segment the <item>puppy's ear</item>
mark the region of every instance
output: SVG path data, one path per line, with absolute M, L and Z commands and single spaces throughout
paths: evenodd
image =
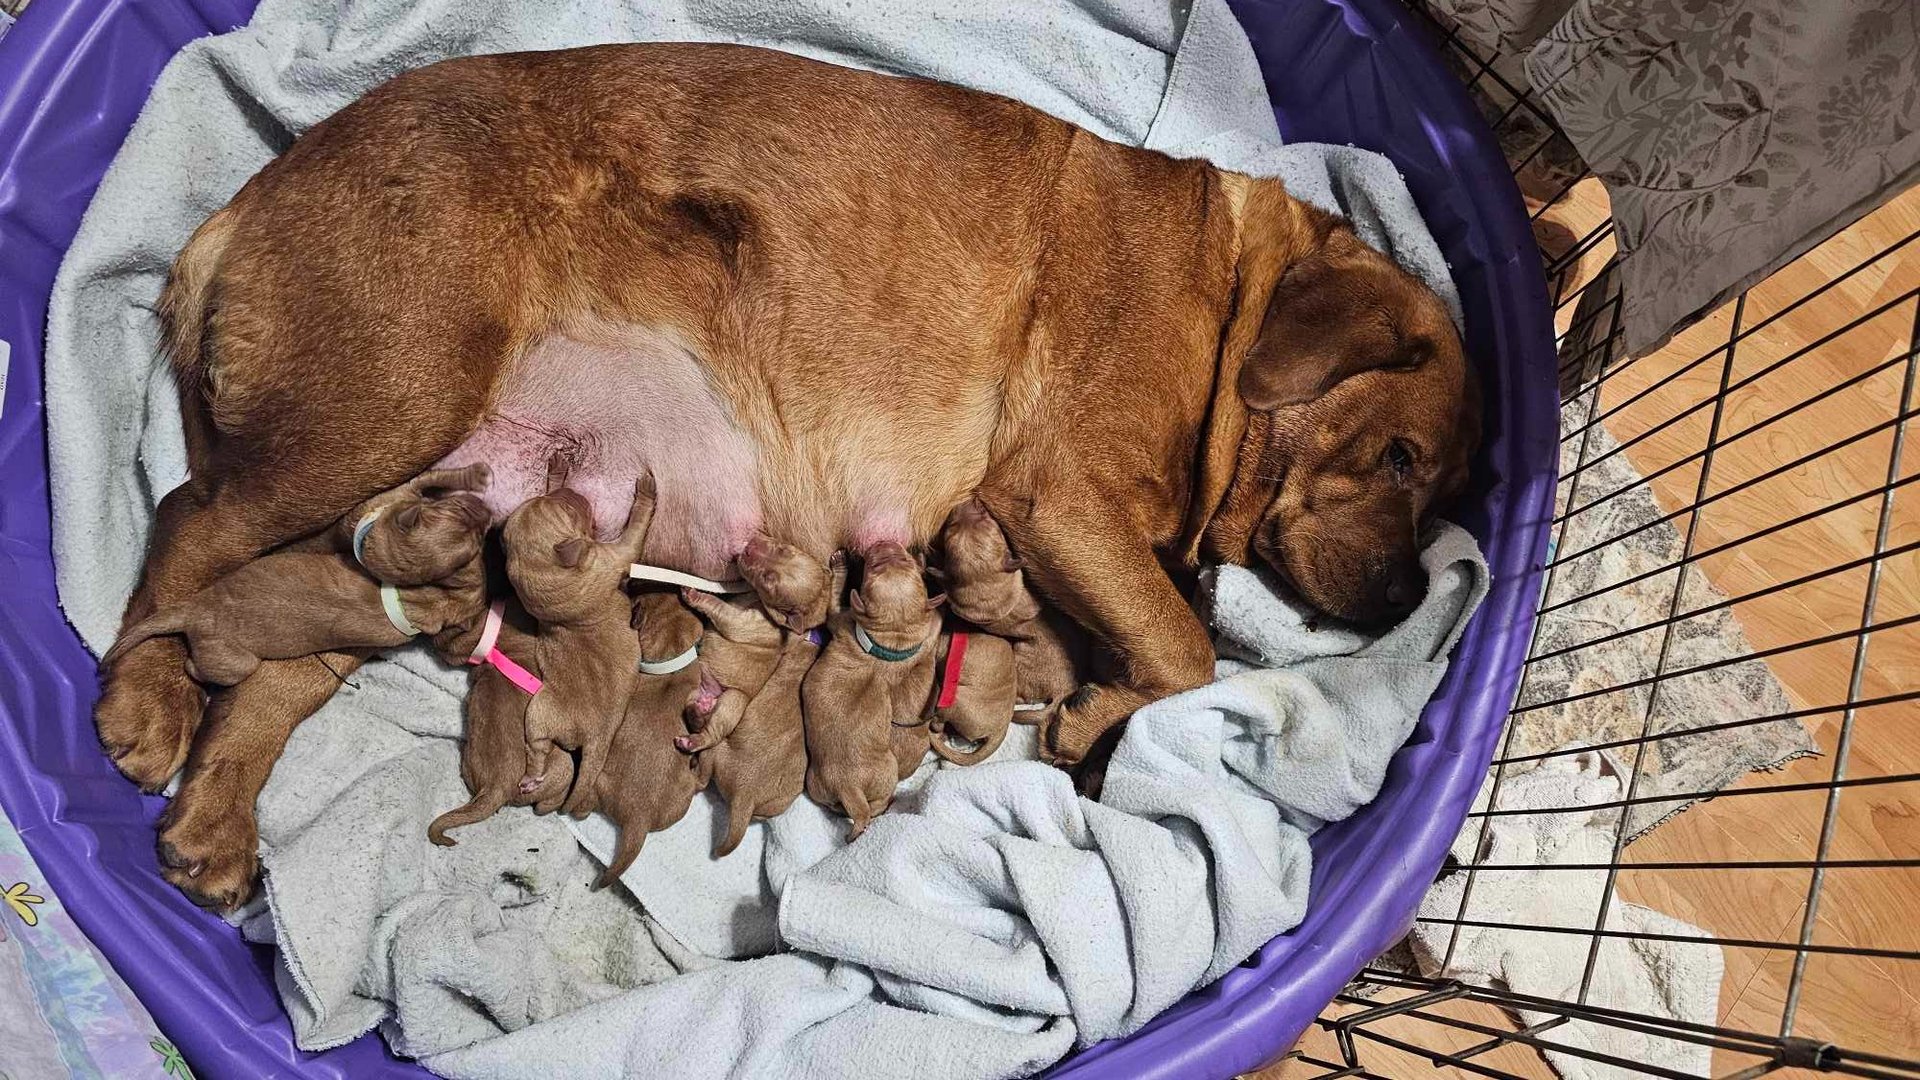
M 930 597 L 926 603 L 927 610 L 932 610 L 936 608 L 947 601 L 947 594 L 943 592 Z
M 411 531 L 418 525 L 422 512 L 422 504 L 418 502 L 412 502 L 395 513 L 394 520 L 396 525 L 404 531 Z
M 570 569 L 577 568 L 583 563 L 590 545 L 588 541 L 580 538 L 574 538 L 559 542 L 554 547 L 554 555 L 557 563 L 562 567 Z
M 851 608 L 856 612 L 865 615 L 868 609 L 860 592 L 857 588 L 850 591 L 848 601 Z
M 1411 369 L 1426 363 L 1436 345 L 1422 336 L 1403 334 L 1404 291 L 1417 287 L 1396 267 L 1345 230 L 1336 230 L 1317 252 L 1292 264 L 1275 285 L 1260 332 L 1239 373 L 1238 390 L 1247 407 L 1260 412 L 1315 401 L 1349 376 L 1380 369 Z
M 1013 573 L 1024 569 L 1026 564 L 1022 558 L 1010 553 L 1003 559 L 1001 568 L 1004 573 Z

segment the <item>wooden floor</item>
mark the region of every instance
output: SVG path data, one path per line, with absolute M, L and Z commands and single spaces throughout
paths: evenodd
M 1819 852 L 1830 794 L 1825 790 L 1736 794 L 1743 789 L 1920 774 L 1920 698 L 1845 711 L 1845 702 L 1920 693 L 1920 483 L 1878 494 L 1889 480 L 1920 480 L 1920 422 L 1893 461 L 1900 409 L 1920 410 L 1920 391 L 1909 386 L 1920 282 L 1920 239 L 1881 256 L 1920 229 L 1920 188 L 1915 188 L 1819 247 L 1651 355 L 1616 366 L 1602 387 L 1599 411 L 1683 536 L 1691 529 L 1698 568 L 1728 597 L 1747 636 L 1779 680 L 1823 755 L 1749 777 L 1720 799 L 1698 804 L 1628 847 L 1618 884 L 1621 896 L 1700 926 L 1723 940 L 1868 948 L 1920 951 L 1920 868 L 1832 867 L 1809 919 L 1810 868 L 1631 869 L 1632 864 L 1810 862 Z M 1920 960 L 1809 953 L 1789 1033 L 1872 1053 L 1920 1059 Z M 1834 801 L 1827 860 L 1920 860 L 1920 781 L 1847 786 Z M 1782 1032 L 1797 959 L 1793 949 L 1726 946 L 1718 1025 L 1771 1035 Z M 1402 1016 L 1368 1030 L 1442 1053 L 1479 1044 L 1486 1036 Z M 1375 1076 L 1432 1076 L 1429 1059 L 1362 1038 L 1361 1062 Z M 1605 196 L 1591 179 L 1551 214 L 1579 236 L 1605 217 Z M 1473 1059 L 1484 1066 L 1528 1076 L 1553 1076 L 1534 1051 L 1509 1044 Z M 1455 1001 L 1439 1012 L 1511 1031 L 1516 1023 L 1490 1005 Z M 1326 1062 L 1341 1061 L 1331 1034 L 1315 1028 L 1300 1045 L 1303 1055 Z M 1265 1071 L 1263 1077 L 1307 1077 L 1327 1070 L 1295 1060 Z M 1723 1076 L 1757 1060 L 1721 1050 L 1713 1072 Z M 1871 604 L 1867 601 L 1876 545 L 1885 552 Z M 1612 252 L 1609 242 L 1582 260 L 1588 274 Z M 1703 453 L 1716 426 L 1709 475 L 1701 482 Z M 1863 642 L 1854 631 L 1864 624 L 1882 627 Z

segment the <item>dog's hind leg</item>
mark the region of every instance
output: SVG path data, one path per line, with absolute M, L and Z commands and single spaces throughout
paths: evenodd
M 430 350 L 416 348 L 392 363 L 409 374 L 386 382 L 342 380 L 302 391 L 296 386 L 251 392 L 246 409 L 222 412 L 219 400 L 210 405 L 221 424 L 218 441 L 203 458 L 203 470 L 162 499 L 141 580 L 129 604 L 123 626 L 134 624 L 157 608 L 179 603 L 221 576 L 263 553 L 319 532 L 364 500 L 411 478 L 459 443 L 479 420 L 486 389 L 448 377 L 440 387 L 416 385 L 417 381 L 471 362 L 457 354 L 457 339 Z M 185 670 L 180 643 L 157 638 L 138 645 L 103 670 L 103 692 L 94 712 L 101 741 L 123 773 L 150 790 L 160 787 L 179 766 L 201 718 L 204 698 Z M 273 361 L 276 375 L 298 364 L 323 364 L 311 349 Z
M 213 696 L 205 730 L 195 742 L 179 792 L 162 816 L 158 844 L 164 877 L 202 904 L 229 910 L 242 904 L 253 891 L 258 840 L 254 805 L 293 729 L 320 708 L 368 655 L 334 653 L 292 660 L 264 662 L 247 681 Z

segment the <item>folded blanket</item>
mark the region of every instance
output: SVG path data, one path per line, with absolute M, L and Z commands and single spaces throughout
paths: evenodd
M 1366 802 L 1444 668 L 1444 655 L 1485 587 L 1485 571 L 1465 534 L 1445 529 L 1427 553 L 1434 591 L 1414 620 L 1378 642 L 1318 631 L 1253 573 L 1223 569 L 1214 594 L 1234 678 L 1141 711 L 1115 756 L 1101 805 L 1075 798 L 1061 773 L 1019 760 L 922 774 L 920 791 L 852 848 L 840 848 L 841 826 L 804 800 L 718 864 L 708 857 L 716 815 L 704 795 L 681 824 L 650 839 L 620 891 L 586 893 L 607 827 L 511 811 L 465 831 L 453 850 L 426 844 L 425 822 L 463 799 L 454 761 L 463 676 L 410 649 L 369 667 L 293 737 L 258 805 L 269 905 L 244 929 L 282 947 L 281 987 L 302 1046 L 329 1047 L 380 1024 L 397 1048 L 449 1076 L 719 1076 L 1008 1076 L 1038 1069 L 1077 1043 L 1127 1032 L 1297 921 L 1306 901 L 1310 829 Z M 852 66 L 923 75 L 1016 97 L 1106 137 L 1284 180 L 1297 196 L 1349 216 L 1359 231 L 1457 305 L 1444 262 L 1390 163 L 1354 148 L 1281 145 L 1255 58 L 1222 0 L 1043 0 L 1011 7 L 972 0 L 568 2 L 537 6 L 497 0 L 266 0 L 247 29 L 191 44 L 168 68 L 96 197 L 60 273 L 49 321 L 47 384 L 57 563 L 64 608 L 91 646 L 105 647 L 136 577 L 154 502 L 184 477 L 180 428 L 150 313 L 169 262 L 195 226 L 298 133 L 396 72 L 454 55 L 631 40 L 721 40 L 766 45 Z

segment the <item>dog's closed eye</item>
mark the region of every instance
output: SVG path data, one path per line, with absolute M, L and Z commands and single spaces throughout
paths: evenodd
M 1403 481 L 1411 474 L 1416 457 L 1416 450 L 1405 440 L 1395 439 L 1389 442 L 1382 456 L 1382 463 L 1391 473 L 1396 481 Z

